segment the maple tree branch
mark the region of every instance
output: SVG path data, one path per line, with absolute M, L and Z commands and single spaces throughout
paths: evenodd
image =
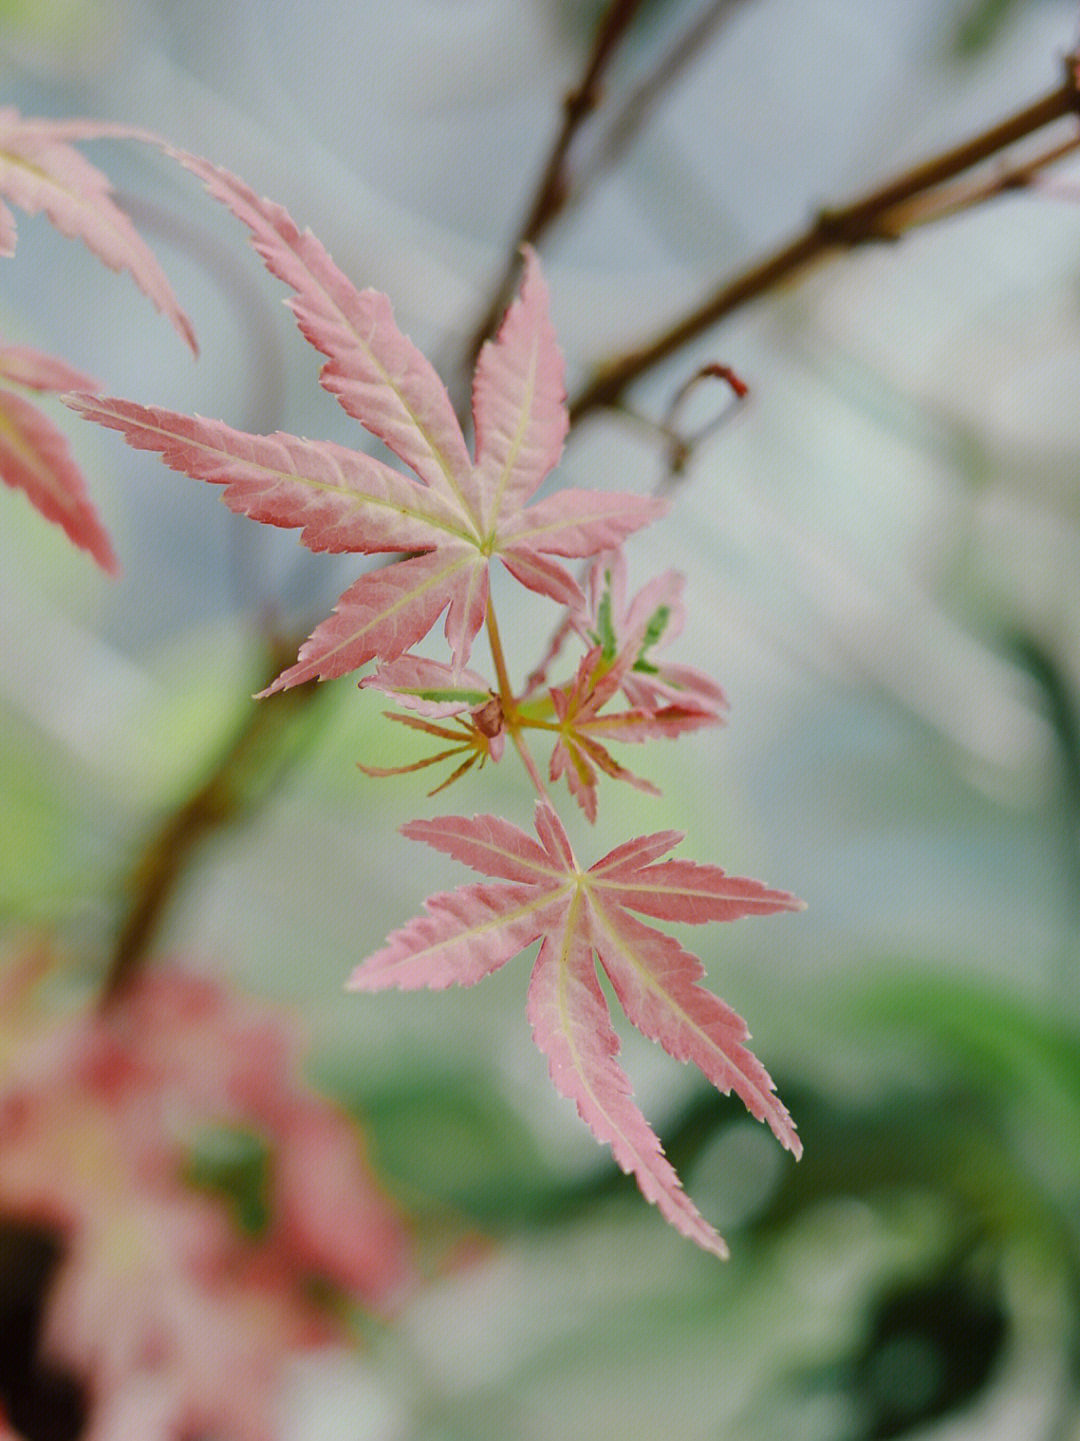
M 708 298 L 652 339 L 601 367 L 570 404 L 572 423 L 594 411 L 619 405 L 629 385 L 734 311 L 809 268 L 810 264 L 870 242 L 897 240 L 917 219 L 924 224 L 929 216 L 911 208 L 913 202 L 1034 133 L 1066 117 L 1080 113 L 1080 57 L 1071 54 L 1066 61 L 1066 79 L 1058 88 L 970 139 L 907 170 L 842 207 L 821 210 L 811 225 L 794 239 L 725 282 Z M 1058 157 L 1059 145 L 1043 155 L 1041 164 Z M 1010 187 L 1000 182 L 986 191 L 988 197 Z M 1028 162 L 1025 183 L 1030 183 L 1033 162 Z
M 904 219 L 905 230 L 932 223 L 960 214 L 1001 195 L 1031 187 L 1044 169 L 1080 149 L 1080 131 L 1076 135 L 1047 146 L 1021 164 L 1003 165 L 988 179 L 971 184 L 960 184 L 939 191 L 921 201 L 914 201 Z
M 702 56 L 714 35 L 745 0 L 710 0 L 656 63 L 653 68 L 624 98 L 606 124 L 606 133 L 575 179 L 574 192 L 579 195 L 593 185 L 603 173 L 615 167 L 649 124 L 665 93 L 671 89 L 686 69 Z
M 280 693 L 272 702 L 249 705 L 244 719 L 207 776 L 149 840 L 131 871 L 131 899 L 108 964 L 100 1002 L 103 1011 L 120 999 L 141 968 L 170 901 L 196 850 L 216 832 L 250 814 L 267 792 L 271 776 L 278 774 L 279 768 L 268 763 L 267 751 L 288 721 L 306 709 L 317 693 L 317 682 L 312 681 Z M 296 653 L 296 646 L 275 644 L 266 680 L 268 685 Z
M 566 168 L 568 154 L 578 132 L 600 103 L 603 73 L 640 7 L 642 0 L 613 0 L 598 28 L 582 81 L 564 97 L 562 124 L 542 173 L 526 216 L 520 228 L 508 262 L 493 293 L 492 299 L 470 342 L 469 355 L 474 360 L 483 343 L 494 331 L 511 297 L 518 272 L 521 245 L 536 242 L 565 206 L 570 191 Z
M 729 366 L 718 363 L 709 363 L 700 367 L 676 392 L 663 419 L 655 429 L 666 439 L 668 448 L 667 471 L 655 489 L 655 494 L 664 494 L 684 473 L 696 446 L 711 436 L 735 414 L 734 407 L 724 408 L 709 422 L 692 433 L 688 433 L 678 425 L 679 413 L 691 393 L 704 381 L 711 379 L 721 380 L 728 386 L 736 406 L 749 395 L 749 387 Z

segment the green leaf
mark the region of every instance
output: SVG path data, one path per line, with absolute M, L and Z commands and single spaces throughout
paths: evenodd
M 952 35 L 952 49 L 955 56 L 963 60 L 971 60 L 981 55 L 992 47 L 1002 37 L 1005 30 L 1027 4 L 1029 0 L 976 0 L 961 17 Z
M 437 1069 L 403 1080 L 382 1092 L 364 1095 L 361 1108 L 371 1143 L 372 1159 L 395 1192 L 405 1198 L 413 1210 L 453 1209 L 486 1228 L 502 1230 L 533 1221 L 548 1208 L 560 1180 L 547 1164 L 527 1123 L 500 1094 L 491 1076 L 478 1071 L 448 1071 Z

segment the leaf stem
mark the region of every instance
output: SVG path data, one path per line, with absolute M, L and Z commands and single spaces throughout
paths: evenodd
M 493 603 L 489 597 L 486 618 L 488 636 L 499 689 L 499 697 L 506 726 L 524 766 L 538 793 L 543 799 L 549 799 L 545 785 L 522 733 L 515 698 L 512 690 Z
M 1080 113 L 1080 55 L 1066 57 L 1066 79 L 1058 88 L 968 140 L 904 171 L 838 209 L 823 209 L 805 231 L 719 286 L 711 295 L 652 339 L 602 366 L 570 403 L 572 423 L 601 408 L 617 406 L 632 383 L 734 311 L 809 268 L 810 264 L 873 241 L 897 241 L 914 222 L 928 217 L 911 208 L 911 202 L 1034 133 L 1066 117 Z M 1037 163 L 1048 163 L 1060 154 L 1059 146 L 1038 157 Z M 1031 163 L 1024 170 L 1025 184 L 1033 177 Z M 1000 192 L 1001 186 L 989 188 L 986 197 Z
M 499 697 L 505 714 L 513 709 L 514 700 L 493 603 L 489 597 L 486 614 L 486 624 L 492 656 L 499 688 Z

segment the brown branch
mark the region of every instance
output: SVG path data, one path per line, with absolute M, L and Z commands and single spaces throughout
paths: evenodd
M 280 773 L 281 754 L 273 756 L 274 764 L 267 764 L 267 749 L 273 745 L 280 753 L 279 737 L 283 727 L 309 705 L 317 691 L 317 683 L 310 682 L 281 693 L 271 702 L 254 704 L 206 778 L 148 841 L 131 872 L 131 903 L 116 940 L 106 974 L 100 1004 L 106 1009 L 121 997 L 142 966 L 171 899 L 196 850 L 216 832 L 247 817 L 267 790 L 272 776 Z M 277 646 L 268 671 L 267 685 L 295 654 L 295 647 Z
M 740 307 L 761 296 L 824 258 L 869 242 L 898 239 L 912 221 L 911 202 L 1038 131 L 1070 115 L 1080 114 L 1080 82 L 1076 55 L 1066 61 L 1067 78 L 1059 88 L 964 143 L 921 163 L 841 208 L 821 211 L 811 226 L 780 249 L 752 265 L 721 286 L 710 297 L 654 338 L 601 368 L 570 403 L 573 422 L 596 410 L 619 404 L 630 384 Z
M 944 188 L 927 197 L 911 202 L 907 212 L 901 211 L 904 231 L 955 216 L 1007 193 L 1031 188 L 1045 169 L 1080 149 L 1080 131 L 1075 135 L 1047 146 L 1020 164 L 1000 166 L 987 180 Z
M 575 193 L 591 188 L 602 174 L 616 166 L 650 122 L 662 98 L 672 89 L 688 68 L 705 54 L 713 37 L 745 0 L 710 0 L 707 4 L 637 86 L 621 101 L 615 113 L 607 118 L 605 134 L 574 180 Z
M 470 356 L 474 359 L 483 342 L 494 331 L 510 299 L 520 263 L 519 251 L 522 245 L 536 242 L 565 206 L 569 189 L 566 167 L 567 157 L 578 131 L 600 102 L 602 75 L 640 7 L 642 0 L 613 0 L 597 32 L 582 82 L 564 98 L 562 123 L 526 216 L 521 226 L 508 263 L 493 294 L 492 300 L 470 343 Z

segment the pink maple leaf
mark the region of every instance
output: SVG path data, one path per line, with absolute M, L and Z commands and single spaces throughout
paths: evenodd
M 576 633 L 590 646 L 600 646 L 604 668 L 619 670 L 619 688 L 635 708 L 655 712 L 672 707 L 697 711 L 720 723 L 728 706 L 723 692 L 711 678 L 693 667 L 657 661 L 654 653 L 680 634 L 686 617 L 682 595 L 686 579 L 678 572 L 670 569 L 648 582 L 631 600 L 627 600 L 626 563 L 620 549 L 596 557 L 589 570 L 586 604 L 571 609 L 551 639 L 545 656 L 529 678 L 526 695 L 544 684 L 548 670 L 571 633 Z
M 674 830 L 640 837 L 618 846 L 585 872 L 578 865 L 563 827 L 550 806 L 540 800 L 535 819 L 538 841 L 498 816 L 450 817 L 407 823 L 401 830 L 502 883 L 480 882 L 429 898 L 423 914 L 389 936 L 387 945 L 358 966 L 348 984 L 354 990 L 437 988 L 480 981 L 539 938 L 542 942 L 529 985 L 528 1013 L 537 1046 L 548 1056 L 551 1077 L 558 1091 L 574 1100 L 580 1114 L 600 1141 L 609 1144 L 621 1169 L 634 1174 L 643 1193 L 680 1232 L 715 1254 L 726 1256 L 726 1245 L 689 1200 L 657 1137 L 633 1101 L 629 1080 L 615 1059 L 619 1047 L 596 972 L 595 953 L 631 1023 L 676 1059 L 692 1062 L 721 1092 L 735 1091 L 755 1118 L 767 1121 L 781 1143 L 798 1156 L 802 1145 L 765 1069 L 742 1043 L 749 1038 L 744 1020 L 700 985 L 703 964 L 670 936 L 638 920 L 631 911 L 668 921 L 697 924 L 803 908 L 793 896 L 711 866 L 663 857 L 683 836 Z
M 75 545 L 87 550 L 104 570 L 113 575 L 118 569 L 111 543 L 88 496 L 83 478 L 72 456 L 64 434 L 34 405 L 23 396 L 0 388 L 0 479 L 10 486 L 24 491 L 32 504 L 47 519 L 59 525 Z M 24 347 L 0 346 L 0 377 L 37 391 L 64 391 L 94 384 L 89 378 L 58 359 Z
M 109 180 L 68 143 L 72 140 L 127 136 L 161 144 L 152 134 L 104 122 L 46 120 L 22 117 L 14 107 L 0 107 L 0 257 L 13 255 L 16 243 L 15 221 L 9 203 L 31 214 L 42 212 L 63 235 L 81 240 L 109 269 L 127 272 L 152 303 L 168 317 L 192 351 L 198 353 L 193 331 L 153 253 L 113 199 Z M 10 486 L 23 490 L 39 512 L 62 528 L 74 544 L 88 551 L 103 569 L 114 575 L 118 568 L 110 541 L 87 495 L 84 480 L 62 433 L 29 400 L 5 390 L 0 393 L 0 477 Z M 0 376 L 36 392 L 94 388 L 95 382 L 57 359 L 25 348 L 0 347 Z
M 281 434 L 253 436 L 216 422 L 114 399 L 74 396 L 68 402 L 88 418 L 121 432 L 132 447 L 154 451 L 173 469 L 222 486 L 228 507 L 267 524 L 299 528 L 301 541 L 315 552 L 411 552 L 408 559 L 364 574 L 340 597 L 332 617 L 319 625 L 268 693 L 315 678 L 345 675 L 375 657 L 391 662 L 414 646 L 442 616 L 455 667 L 462 667 L 487 613 L 489 565 L 496 556 L 520 583 L 563 604 L 583 601 L 577 582 L 553 557 L 585 557 L 619 544 L 625 537 L 664 512 L 666 503 L 626 494 L 569 489 L 527 505 L 559 458 L 568 423 L 562 363 L 549 318 L 546 289 L 535 254 L 526 250 L 524 282 L 495 339 L 481 350 L 474 380 L 475 459 L 471 459 L 447 391 L 426 359 L 396 326 L 388 298 L 372 290 L 357 291 L 310 232 L 300 232 L 284 209 L 259 197 L 235 177 L 193 156 L 178 156 L 246 226 L 267 268 L 296 292 L 290 303 L 304 337 L 328 357 L 319 378 L 344 409 L 412 469 L 415 479 L 364 453 Z
M 635 653 L 630 648 L 619 655 L 609 667 L 605 662 L 602 646 L 595 646 L 582 658 L 573 681 L 549 691 L 558 721 L 558 739 L 551 756 L 550 775 L 553 782 L 565 773 L 569 787 L 590 822 L 596 822 L 598 770 L 614 779 L 622 780 L 650 794 L 660 794 L 653 784 L 633 774 L 610 755 L 603 741 L 638 743 L 657 738 L 671 739 L 719 720 L 715 713 L 691 706 L 667 705 L 609 712 L 603 709 L 623 687 Z
M 31 214 L 42 212 L 63 235 L 81 240 L 110 270 L 127 272 L 160 312 L 164 313 L 194 353 L 197 349 L 193 330 L 158 262 L 129 219 L 113 200 L 110 181 L 68 142 L 101 138 L 135 138 L 162 145 L 151 133 L 103 122 L 80 120 L 68 121 L 22 117 L 13 106 L 0 107 L 0 255 L 11 255 L 15 248 L 15 220 L 5 201 Z
M 361 689 L 374 689 L 390 696 L 399 704 L 424 716 L 435 719 L 453 717 L 486 704 L 492 699 L 492 694 L 484 677 L 470 670 L 459 670 L 433 659 L 405 654 L 396 660 L 379 665 L 372 675 L 364 677 L 359 683 Z

